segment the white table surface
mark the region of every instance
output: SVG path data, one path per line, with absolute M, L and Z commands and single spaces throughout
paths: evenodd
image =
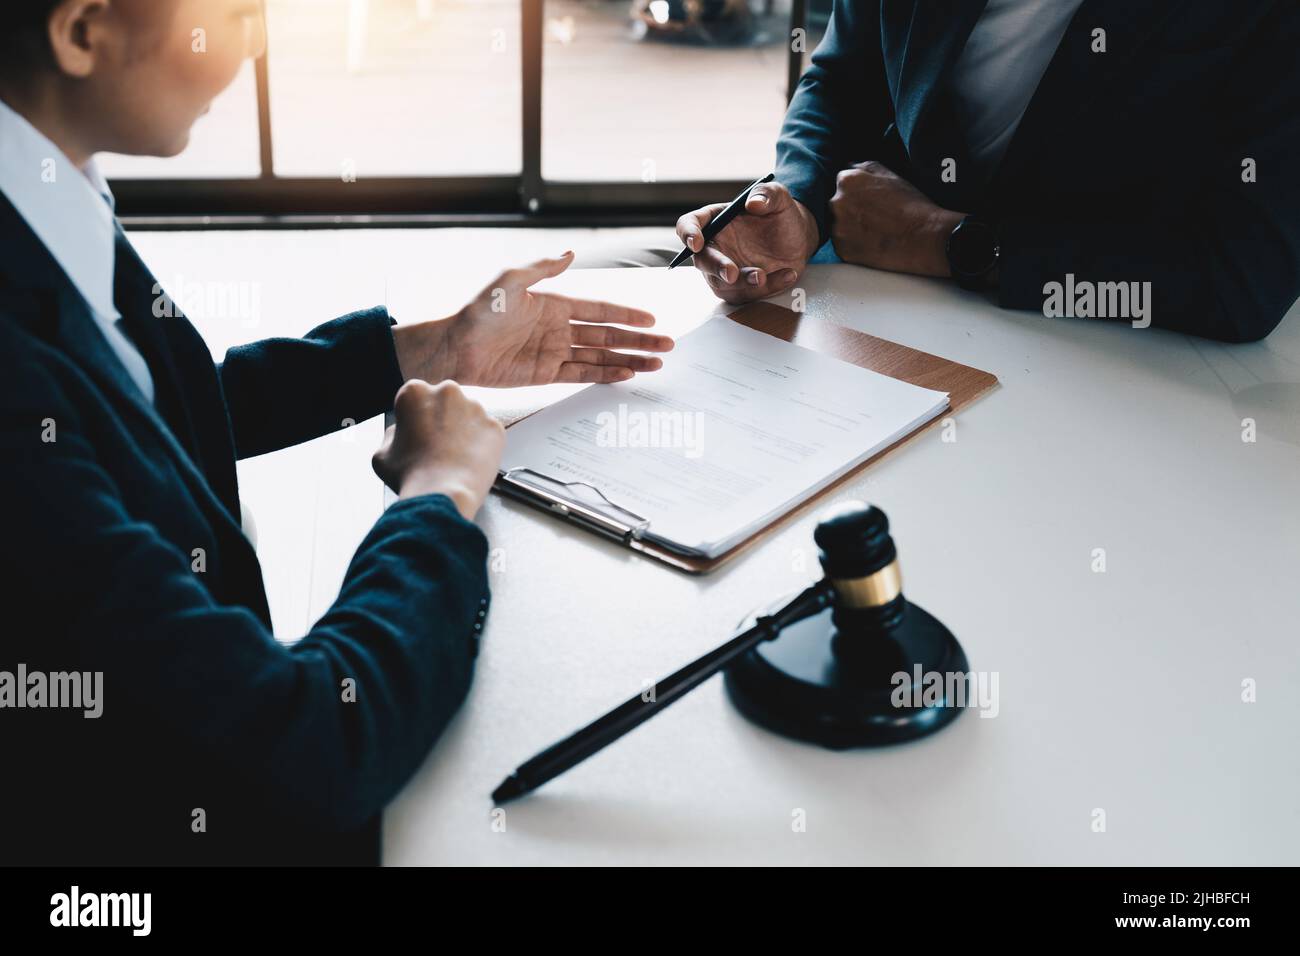
M 493 604 L 468 702 L 385 816 L 385 861 L 390 864 L 815 863 L 854 864 L 1294 864 L 1300 857 L 1300 586 L 1300 309 L 1263 343 L 1230 347 L 1152 329 L 1002 311 L 945 283 L 841 266 L 817 266 L 806 274 L 808 313 L 994 372 L 1002 385 L 958 416 L 954 443 L 935 428 L 831 495 L 875 502 L 890 515 L 909 597 L 941 618 L 962 641 L 974 670 L 998 673 L 999 713 L 991 719 L 972 711 L 932 738 L 893 748 L 839 754 L 777 737 L 739 716 L 716 678 L 613 746 L 496 816 L 488 794 L 515 765 L 720 642 L 751 607 L 816 578 L 813 513 L 785 523 L 756 550 L 710 577 L 689 577 L 495 496 L 479 518 L 492 543 Z M 320 319 L 383 300 L 403 319 L 445 314 L 493 277 L 501 235 L 465 233 L 457 244 L 490 266 L 431 267 L 450 235 L 433 231 L 138 235 L 135 241 L 182 307 L 184 282 L 248 281 L 259 285 L 262 312 L 251 322 L 211 316 L 198 323 L 218 356 L 233 342 L 304 331 Z M 331 604 L 352 551 L 381 511 L 382 489 L 368 468 L 382 428 L 378 419 L 295 449 L 240 464 L 243 497 L 254 513 L 278 637 L 292 641 Z M 697 325 L 717 306 L 690 269 L 570 272 L 556 287 L 648 307 L 673 334 Z M 572 388 L 474 393 L 504 416 L 568 394 Z M 545 231 L 510 238 L 518 262 L 557 244 Z M 1244 418 L 1255 419 L 1258 441 L 1242 442 Z M 1257 682 L 1257 702 L 1241 701 L 1244 679 Z M 1095 548 L 1105 548 L 1106 572 L 1093 572 Z M 1106 832 L 1093 832 L 1094 809 L 1106 811 Z

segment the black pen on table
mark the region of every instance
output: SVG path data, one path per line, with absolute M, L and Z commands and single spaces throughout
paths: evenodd
M 715 674 L 725 669 L 752 648 L 779 635 L 784 627 L 820 611 L 832 603 L 834 590 L 828 578 L 805 589 L 781 608 L 758 618 L 753 625 L 737 634 L 723 644 L 660 681 L 651 689 L 631 698 L 521 765 L 499 785 L 492 795 L 493 802 L 499 805 L 531 792 L 601 750 L 658 713 Z
M 753 182 L 744 190 L 724 209 L 704 226 L 702 233 L 703 237 L 702 249 L 711 241 L 743 210 L 752 191 L 760 185 L 775 180 L 775 173 L 771 173 Z M 696 254 L 687 246 L 670 262 L 668 268 L 672 269 Z

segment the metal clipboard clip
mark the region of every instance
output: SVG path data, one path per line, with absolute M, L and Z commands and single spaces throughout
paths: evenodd
M 650 526 L 649 520 L 612 502 L 599 488 L 586 482 L 567 482 L 553 478 L 527 467 L 516 467 L 498 475 L 498 488 L 505 494 L 538 507 L 625 544 L 640 539 Z M 586 489 L 585 500 L 581 500 L 582 489 Z

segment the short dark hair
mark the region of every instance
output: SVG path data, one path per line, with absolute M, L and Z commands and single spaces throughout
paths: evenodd
M 62 0 L 18 0 L 15 8 L 5 12 L 4 18 L 7 35 L 38 32 L 43 32 L 50 17 Z
M 49 59 L 50 53 L 46 30 L 49 19 L 62 0 L 18 0 L 14 8 L 3 13 L 4 29 L 0 34 L 0 71 L 12 74 L 29 70 L 38 64 Z
M 9 80 L 27 77 L 56 67 L 48 35 L 48 25 L 55 10 L 67 0 L 4 0 L 17 6 L 16 11 L 0 13 L 0 78 Z M 147 0 L 150 6 L 148 20 L 150 24 L 169 23 L 176 7 L 173 0 Z M 146 0 L 131 0 L 129 5 L 122 0 L 122 6 L 129 7 L 133 14 L 131 22 L 141 22 L 144 18 L 140 12 L 146 5 Z M 159 5 L 164 7 L 165 17 L 157 17 Z

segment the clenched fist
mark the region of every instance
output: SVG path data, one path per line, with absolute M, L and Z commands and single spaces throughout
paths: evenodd
M 884 270 L 930 276 L 950 276 L 946 252 L 946 240 L 965 215 L 940 207 L 909 182 L 879 162 L 865 162 L 840 172 L 837 178 L 837 190 L 830 203 L 831 237 L 837 254 L 843 261 Z
M 481 507 L 497 475 L 504 446 L 504 428 L 487 414 L 481 405 L 467 397 L 456 383 L 448 381 L 435 385 L 411 379 L 398 392 L 394 404 L 395 424 L 388 429 L 382 446 L 373 457 L 373 468 L 380 478 L 403 498 L 439 493 L 447 495 L 465 518 L 472 520 Z

